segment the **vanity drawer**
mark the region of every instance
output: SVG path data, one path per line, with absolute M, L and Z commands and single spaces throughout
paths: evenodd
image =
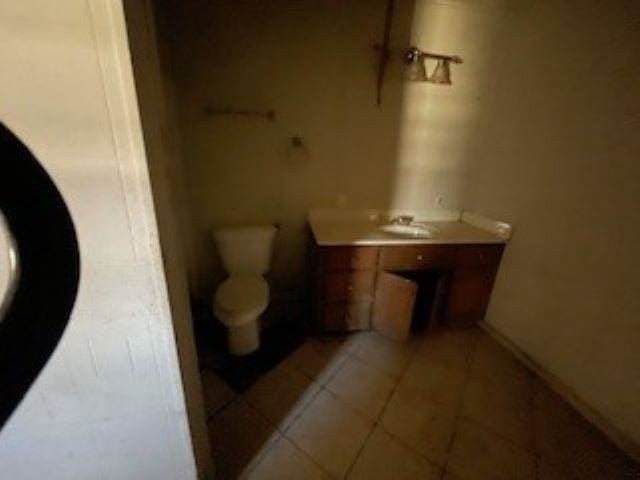
M 378 253 L 378 247 L 368 247 L 336 246 L 334 247 L 321 247 L 321 261 L 325 270 L 362 270 L 375 269 Z
M 455 259 L 455 247 L 448 245 L 404 245 L 402 246 L 393 246 L 381 248 L 380 255 L 380 268 L 388 270 L 423 270 L 433 268 L 445 268 L 453 266 Z
M 496 244 L 494 245 L 462 245 L 457 248 L 455 265 L 458 267 L 465 268 L 471 268 L 492 269 L 497 268 L 504 248 L 503 244 Z
M 355 270 L 351 271 L 336 271 L 324 273 L 324 296 L 326 301 L 334 301 L 352 299 L 364 296 L 371 296 L 373 292 L 375 280 L 375 270 Z
M 325 304 L 323 309 L 322 320 L 322 330 L 327 331 L 340 332 L 358 330 L 368 330 L 370 327 L 371 303 L 370 298 L 361 300 L 346 302 L 334 302 Z

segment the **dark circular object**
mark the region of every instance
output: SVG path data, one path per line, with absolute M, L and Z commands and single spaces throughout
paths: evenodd
M 75 301 L 79 280 L 80 260 L 75 230 L 68 210 L 55 184 L 25 145 L 0 122 L 0 207 L 16 245 L 20 273 L 12 299 L 0 321 L 0 430 L 16 408 L 49 359 L 60 339 L 68 322 Z

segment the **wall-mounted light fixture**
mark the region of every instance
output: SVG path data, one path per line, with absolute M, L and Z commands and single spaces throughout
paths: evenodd
M 436 54 L 419 50 L 417 47 L 411 47 L 404 53 L 404 60 L 406 64 L 406 78 L 411 81 L 420 81 L 443 85 L 451 85 L 450 64 L 454 63 L 458 64 L 462 63 L 462 58 L 455 56 Z M 425 59 L 433 59 L 437 60 L 436 66 L 431 75 L 427 76 L 425 65 Z
M 413 81 L 428 82 L 441 85 L 451 85 L 450 63 L 454 63 L 458 64 L 462 63 L 462 59 L 458 56 L 443 55 L 422 51 L 416 47 L 412 47 L 404 52 L 403 56 L 404 60 L 407 65 L 406 76 L 408 80 Z M 376 86 L 376 104 L 380 108 L 382 96 L 382 89 L 386 68 L 393 52 L 390 48 L 390 35 L 391 31 L 395 0 L 387 0 L 382 41 L 380 44 L 374 45 L 374 49 L 378 52 L 378 64 Z M 425 59 L 432 59 L 437 61 L 436 66 L 430 76 L 427 76 L 425 65 Z

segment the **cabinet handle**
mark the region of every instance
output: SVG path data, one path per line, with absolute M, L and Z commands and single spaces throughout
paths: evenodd
M 417 256 L 417 260 L 422 261 L 423 259 L 423 255 L 419 254 Z
M 352 291 L 353 290 L 353 286 L 351 285 L 350 285 L 347 287 L 348 291 Z

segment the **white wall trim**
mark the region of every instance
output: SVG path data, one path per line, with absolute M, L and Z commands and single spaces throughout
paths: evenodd
M 89 8 L 107 109 L 111 126 L 114 152 L 121 183 L 122 193 L 125 200 L 135 258 L 138 262 L 149 263 L 155 293 L 157 318 L 148 322 L 148 329 L 156 334 L 151 335 L 156 366 L 168 364 L 172 366 L 171 371 L 157 372 L 162 384 L 163 403 L 166 413 L 165 420 L 177 412 L 184 413 L 181 423 L 182 446 L 184 450 L 183 458 L 190 459 L 189 465 L 176 464 L 175 478 L 196 478 L 196 468 L 186 410 L 186 404 L 170 307 L 156 219 L 146 155 L 129 49 L 123 6 L 121 0 L 86 0 Z

